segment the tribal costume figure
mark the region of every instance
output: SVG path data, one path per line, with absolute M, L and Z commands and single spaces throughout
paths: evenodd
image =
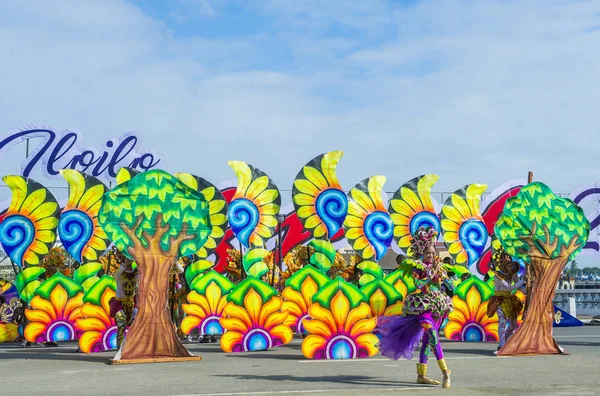
M 402 358 L 411 359 L 419 341 L 421 341 L 421 346 L 417 368 L 417 383 L 438 385 L 441 383 L 426 377 L 427 367 L 429 356 L 433 353 L 443 374 L 443 387 L 447 388 L 451 386 L 450 371 L 446 364 L 438 335 L 439 327 L 452 309 L 451 299 L 440 291 L 443 283 L 449 288 L 453 288 L 445 270 L 441 267 L 435 247 L 437 234 L 433 228 L 421 227 L 413 236 L 413 242 L 409 250 L 414 259 L 407 259 L 402 262 L 400 269 L 413 277 L 417 289 L 406 297 L 404 304 L 404 310 L 405 316 L 387 317 L 379 317 L 375 331 L 380 339 L 379 347 L 383 355 L 395 360 Z
M 522 288 L 525 282 L 524 280 L 519 280 L 518 274 L 519 266 L 501 246 L 494 254 L 492 259 L 494 278 L 494 295 L 489 301 L 487 315 L 491 318 L 497 311 L 498 317 L 498 331 L 500 340 L 498 350 L 502 348 L 515 331 L 517 327 L 517 317 L 523 308 L 523 304 L 516 295 L 512 294 L 513 290 Z
M 139 273 L 137 269 L 133 269 L 133 261 L 120 254 L 116 256 L 120 266 L 114 275 L 116 282 L 116 298 L 111 299 L 110 303 L 110 315 L 116 319 L 118 328 L 117 337 L 117 343 L 120 349 L 124 340 L 127 327 L 131 326 L 136 312 L 135 308 L 136 302 L 135 297 L 139 284 Z

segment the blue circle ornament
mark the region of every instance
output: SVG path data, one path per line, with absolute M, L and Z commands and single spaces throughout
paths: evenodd
M 367 239 L 375 249 L 376 259 L 378 261 L 385 255 L 393 239 L 393 223 L 391 217 L 387 212 L 377 211 L 368 215 L 364 222 L 363 229 Z
M 331 238 L 339 231 L 343 224 L 348 212 L 348 199 L 345 193 L 340 190 L 331 188 L 323 191 L 317 196 L 315 203 L 316 212 L 327 228 L 328 237 Z
M 20 215 L 12 215 L 5 218 L 0 224 L 0 242 L 4 250 L 10 258 L 12 262 L 22 267 L 24 255 L 29 247 L 34 241 L 36 232 L 34 225 L 31 220 L 24 216 Z
M 469 219 L 460 226 L 459 233 L 459 239 L 468 256 L 468 265 L 474 264 L 481 256 L 485 248 L 489 236 L 487 228 L 483 222 L 473 219 Z
M 258 208 L 252 201 L 244 198 L 239 198 L 232 201 L 229 207 L 227 216 L 232 229 L 238 240 L 248 249 L 250 238 L 259 223 L 260 215 Z
M 62 243 L 71 256 L 81 263 L 83 260 L 83 251 L 93 235 L 94 227 L 93 221 L 88 214 L 79 210 L 69 210 L 61 215 L 58 226 L 58 232 Z

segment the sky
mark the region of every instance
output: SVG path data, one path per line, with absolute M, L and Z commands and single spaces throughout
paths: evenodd
M 435 191 L 453 191 L 469 183 L 485 183 L 490 190 L 511 179 L 526 178 L 528 170 L 559 193 L 597 180 L 600 85 L 600 1 L 515 1 L 243 0 L 63 0 L 59 2 L 3 0 L 0 10 L 0 135 L 31 125 L 47 125 L 58 131 L 78 128 L 83 136 L 77 147 L 102 147 L 106 140 L 134 130 L 143 137 L 142 149 L 151 149 L 162 157 L 161 167 L 169 172 L 187 171 L 217 182 L 236 178 L 228 160 L 243 160 L 269 173 L 288 201 L 293 179 L 304 164 L 324 151 L 345 150 L 337 170 L 343 186 L 348 188 L 371 175 L 386 175 L 386 190 L 392 191 L 411 178 L 428 172 L 441 175 Z M 0 154 L 0 174 L 18 173 L 26 150 L 22 144 Z M 0 200 L 10 197 L 7 189 L 0 187 Z M 48 184 L 66 185 L 62 180 L 48 181 L 33 175 Z

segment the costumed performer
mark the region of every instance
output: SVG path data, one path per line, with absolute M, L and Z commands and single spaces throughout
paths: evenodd
M 523 308 L 523 304 L 517 296 L 513 294 L 513 290 L 523 288 L 525 281 L 518 277 L 519 266 L 501 246 L 493 255 L 492 260 L 493 267 L 491 270 L 494 274 L 494 294 L 489 301 L 487 313 L 488 317 L 492 317 L 496 312 L 498 316 L 498 322 L 499 344 L 496 353 L 502 348 L 515 331 L 517 327 L 517 319 L 519 314 Z
M 400 266 L 400 270 L 411 274 L 417 290 L 407 296 L 404 303 L 404 312 L 405 316 L 379 317 L 375 331 L 380 339 L 379 347 L 382 355 L 397 360 L 401 358 L 411 359 L 419 341 L 421 341 L 421 346 L 417 368 L 417 384 L 439 385 L 440 382 L 426 377 L 428 360 L 432 350 L 443 375 L 442 387 L 447 388 L 451 386 L 450 372 L 445 361 L 442 348 L 438 337 L 439 327 L 453 308 L 451 299 L 441 292 L 442 283 L 451 288 L 446 272 L 441 266 L 435 245 L 437 234 L 434 228 L 422 227 L 413 235 L 413 241 L 409 251 L 413 258 L 404 260 Z
M 185 270 L 182 264 L 183 258 L 174 263 L 170 270 L 169 289 L 169 305 L 168 303 L 169 314 L 175 327 L 178 336 L 183 336 L 179 325 L 182 318 L 181 311 L 181 299 L 187 295 L 186 290 L 183 286 L 182 281 Z
M 116 258 L 120 265 L 119 269 L 115 272 L 114 276 L 116 281 L 116 298 L 111 299 L 110 304 L 110 311 L 111 316 L 116 318 L 118 328 L 117 337 L 117 344 L 120 349 L 124 339 L 126 328 L 131 325 L 134 318 L 136 300 L 135 298 L 139 283 L 139 273 L 137 269 L 133 269 L 133 262 L 118 251 Z

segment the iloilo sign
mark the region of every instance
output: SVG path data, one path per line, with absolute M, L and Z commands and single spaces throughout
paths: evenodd
M 102 149 L 87 148 L 79 150 L 76 146 L 81 139 L 81 135 L 79 131 L 66 130 L 60 134 L 50 129 L 42 128 L 31 128 L 11 132 L 0 140 L 0 155 L 16 145 L 20 146 L 30 139 L 43 140 L 40 144 L 36 146 L 22 164 L 21 169 L 21 175 L 28 178 L 32 172 L 39 167 L 47 178 L 58 178 L 60 169 L 76 169 L 99 178 L 110 180 L 114 179 L 118 170 L 122 167 L 128 167 L 144 171 L 154 168 L 163 160 L 152 151 L 140 150 L 141 140 L 137 133 L 127 133 L 116 139 L 107 140 Z

